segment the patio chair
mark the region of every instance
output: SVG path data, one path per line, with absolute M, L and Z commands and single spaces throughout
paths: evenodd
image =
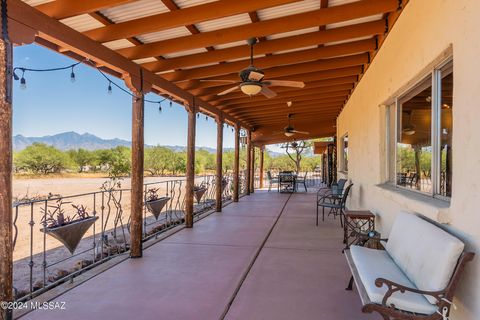
M 298 192 L 298 185 L 301 184 L 304 186 L 305 190 L 305 192 L 307 192 L 307 188 L 306 181 L 308 172 L 304 172 L 306 173 L 304 174 L 303 178 L 299 177 L 298 176 L 295 182 L 295 187 Z
M 319 188 L 319 190 L 317 192 L 317 203 L 322 196 L 329 192 L 331 192 L 337 195 L 341 195 L 343 192 L 344 186 L 347 181 L 346 179 L 339 179 L 337 183 L 332 184 L 332 186 L 331 187 L 327 187 L 327 186 Z
M 346 201 L 348 197 L 350 190 L 354 183 L 350 183 L 347 187 L 341 196 L 328 192 L 317 201 L 316 220 L 316 226 L 318 226 L 319 207 L 322 207 L 322 221 L 324 221 L 325 208 L 330 208 L 329 214 L 333 214 L 335 219 L 338 214 L 340 217 L 340 222 L 343 229 L 343 219 L 344 213 L 346 206 Z
M 277 183 L 277 188 L 278 186 L 278 180 L 277 178 L 273 178 L 271 172 L 269 171 L 267 171 L 267 177 L 269 181 L 269 186 L 268 190 L 270 193 L 272 185 L 275 183 Z

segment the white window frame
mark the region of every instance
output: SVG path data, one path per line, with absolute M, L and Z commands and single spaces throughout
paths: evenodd
M 346 132 L 341 138 L 341 160 L 341 171 L 348 173 L 348 159 L 345 158 L 345 138 L 349 139 L 348 138 L 348 132 Z M 348 146 L 347 147 L 348 149 Z M 348 154 L 348 151 L 347 152 Z
M 386 115 L 385 119 L 386 123 L 386 168 L 387 173 L 386 178 L 388 182 L 393 184 L 397 188 L 431 196 L 446 201 L 450 201 L 451 197 L 441 195 L 441 163 L 440 159 L 441 153 L 441 103 L 441 96 L 442 70 L 450 64 L 453 72 L 453 57 L 450 56 L 438 64 L 418 81 L 413 85 L 404 90 L 403 93 L 397 96 L 392 104 L 386 106 Z M 431 76 L 432 94 L 432 117 L 431 135 L 432 153 L 431 173 L 432 179 L 432 191 L 428 193 L 410 188 L 403 187 L 397 184 L 397 143 L 399 140 L 400 110 L 400 104 L 421 89 L 420 85 Z M 391 116 L 395 116 L 394 128 L 391 127 L 392 120 Z M 394 154 L 389 153 L 392 149 L 391 144 L 393 143 Z

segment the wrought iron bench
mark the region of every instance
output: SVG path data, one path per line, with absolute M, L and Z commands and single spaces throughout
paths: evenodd
M 388 239 L 381 239 L 386 242 L 384 250 L 377 250 L 355 245 L 345 250 L 346 258 L 352 274 L 347 290 L 352 290 L 353 279 L 358 290 L 363 305 L 362 312 L 367 313 L 378 312 L 386 319 L 402 319 L 447 320 L 449 315 L 454 293 L 466 264 L 473 259 L 474 253 L 464 251 L 464 243 L 452 235 L 412 213 L 402 212 L 396 219 Z

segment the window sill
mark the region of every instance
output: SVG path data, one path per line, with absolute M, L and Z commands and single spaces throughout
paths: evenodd
M 382 190 L 384 196 L 400 204 L 404 209 L 418 213 L 436 222 L 444 224 L 450 224 L 450 219 L 449 214 L 450 202 L 448 201 L 436 198 L 429 195 L 418 193 L 417 192 L 399 188 L 390 183 L 378 184 L 377 187 L 381 192 Z

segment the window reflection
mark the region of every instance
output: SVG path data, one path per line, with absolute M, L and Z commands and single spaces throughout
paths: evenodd
M 400 100 L 399 106 L 397 152 L 397 185 L 427 193 L 432 193 L 431 169 L 432 159 L 432 143 L 431 139 L 432 117 L 432 97 L 431 76 Z

